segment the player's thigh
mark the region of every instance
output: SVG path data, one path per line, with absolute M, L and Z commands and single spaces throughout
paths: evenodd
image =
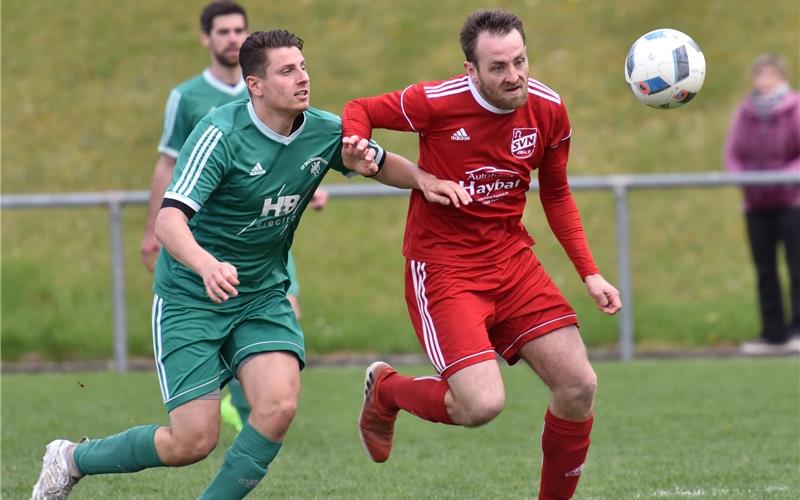
M 170 412 L 182 405 L 219 389 L 231 376 L 231 372 L 220 356 L 220 352 L 231 323 L 236 316 L 211 310 L 185 307 L 179 304 L 171 303 L 156 295 L 153 304 L 152 324 L 155 364 L 164 405 Z
M 267 352 L 291 352 L 299 371 L 305 366 L 305 355 L 304 336 L 290 303 L 284 291 L 279 289 L 267 293 L 256 299 L 241 314 L 221 350 L 222 356 L 238 377 L 241 361 L 256 354 Z
M 406 264 L 406 300 L 411 321 L 419 341 L 438 373 L 446 378 L 465 367 L 489 360 L 495 360 L 495 355 L 486 328 L 486 322 L 492 313 L 493 305 L 485 296 L 481 281 L 461 276 L 461 270 L 448 266 L 427 264 L 411 260 Z
M 215 443 L 218 436 L 220 423 L 219 400 L 209 399 L 196 399 L 187 402 L 175 408 L 169 412 L 170 426 L 173 439 L 186 444 L 198 439 L 212 439 Z
M 296 407 L 300 392 L 300 367 L 298 359 L 294 353 L 283 351 L 274 351 L 252 354 L 240 364 L 238 375 L 246 396 L 254 411 L 283 406 Z
M 526 343 L 564 327 L 577 324 L 577 317 L 574 310 L 531 251 L 526 250 L 513 256 L 505 266 L 503 280 L 504 289 L 496 295 L 496 321 L 489 330 L 491 342 L 499 354 L 512 366 L 520 359 L 519 351 Z
M 587 351 L 577 327 L 573 325 L 550 331 L 547 335 L 540 336 L 524 344 L 520 349 L 519 354 L 539 376 L 547 386 L 553 390 L 586 385 L 593 386 L 596 382 L 596 377 L 588 358 Z
M 505 397 L 504 385 L 499 366 L 496 360 L 487 360 L 474 364 L 468 365 L 451 374 L 447 381 L 453 394 L 454 399 L 460 403 L 470 406 L 485 405 L 493 405 L 498 401 L 504 401 Z

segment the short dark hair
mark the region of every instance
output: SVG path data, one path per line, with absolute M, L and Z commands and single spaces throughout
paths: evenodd
M 518 31 L 522 37 L 523 42 L 525 42 L 525 35 L 522 21 L 519 17 L 512 13 L 502 9 L 488 10 L 482 9 L 474 12 L 467 17 L 460 31 L 460 41 L 461 47 L 467 61 L 476 64 L 475 49 L 479 35 L 483 32 L 487 32 L 493 35 L 505 36 L 514 30 Z
M 243 77 L 252 76 L 263 77 L 268 62 L 265 50 L 270 49 L 288 47 L 296 47 L 302 51 L 304 41 L 296 35 L 288 31 L 280 29 L 267 31 L 258 31 L 249 35 L 242 45 L 239 51 L 239 63 L 241 67 Z
M 200 21 L 200 26 L 203 33 L 210 34 L 213 27 L 213 22 L 216 17 L 231 14 L 239 14 L 243 16 L 245 23 L 245 28 L 247 25 L 247 15 L 244 8 L 231 0 L 214 0 L 205 7 L 201 14 Z

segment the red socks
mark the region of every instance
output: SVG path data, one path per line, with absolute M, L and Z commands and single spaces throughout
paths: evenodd
M 447 412 L 444 401 L 445 395 L 449 389 L 448 382 L 437 376 L 420 377 L 416 378 L 404 376 L 396 373 L 388 376 L 382 381 L 378 395 L 381 404 L 392 410 L 403 409 L 425 420 L 448 424 L 453 424 Z
M 555 416 L 548 408 L 545 417 L 545 423 L 542 435 L 542 446 L 543 456 L 539 500 L 564 500 L 572 498 L 577 486 L 587 454 L 590 442 L 590 434 L 593 422 L 593 417 L 581 422 L 567 421 Z

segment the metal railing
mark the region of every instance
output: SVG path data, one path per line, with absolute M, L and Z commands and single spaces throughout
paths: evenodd
M 615 199 L 615 214 L 618 272 L 617 283 L 625 306 L 618 317 L 619 357 L 623 360 L 634 359 L 634 334 L 633 317 L 634 305 L 630 264 L 629 193 L 633 189 L 653 189 L 699 187 L 717 187 L 739 185 L 800 184 L 800 173 L 765 171 L 731 174 L 718 172 L 592 176 L 570 177 L 570 186 L 574 191 L 601 190 L 611 191 Z M 123 234 L 123 216 L 124 206 L 130 204 L 147 204 L 149 194 L 145 191 L 106 191 L 108 192 L 13 194 L 0 196 L 0 207 L 9 209 L 106 206 L 109 212 L 113 312 L 114 364 L 116 370 L 122 372 L 127 371 L 127 344 Z M 324 185 L 331 197 L 352 198 L 407 195 L 407 191 L 375 183 L 363 184 L 350 184 Z M 538 190 L 538 182 L 532 182 L 530 190 Z

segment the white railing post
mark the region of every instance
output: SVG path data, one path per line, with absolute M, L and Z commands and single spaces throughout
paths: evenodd
M 127 350 L 128 343 L 126 325 L 125 279 L 124 270 L 123 203 L 118 199 L 111 199 L 108 204 L 109 212 L 111 259 L 113 310 L 113 335 L 114 365 L 117 372 L 127 372 L 128 357 Z
M 633 295 L 631 273 L 629 217 L 628 186 L 624 178 L 620 178 L 619 182 L 615 184 L 613 190 L 615 201 L 615 216 L 617 243 L 618 285 L 623 305 L 618 322 L 619 350 L 620 359 L 624 361 L 631 361 L 634 357 Z

